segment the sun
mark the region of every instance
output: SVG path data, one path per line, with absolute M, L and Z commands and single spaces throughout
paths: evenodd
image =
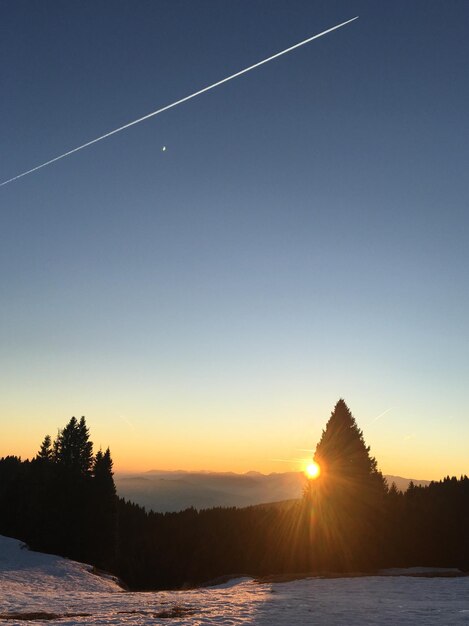
M 312 462 L 306 466 L 305 471 L 306 476 L 310 479 L 314 479 L 318 477 L 320 474 L 320 467 L 315 461 Z

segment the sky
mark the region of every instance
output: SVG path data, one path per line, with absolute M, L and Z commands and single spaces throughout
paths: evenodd
M 53 435 L 73 416 L 86 416 L 95 448 L 110 446 L 117 471 L 172 469 L 266 472 L 296 470 L 315 446 L 338 398 L 345 398 L 383 472 L 424 479 L 469 473 L 467 387 L 469 375 L 468 195 L 469 3 L 461 1 L 215 0 L 87 0 L 77 3 L 1 0 L 0 87 L 0 177 L 2 181 L 358 14 L 355 22 L 195 99 L 0 189 L 0 453 L 33 457 L 46 433 Z

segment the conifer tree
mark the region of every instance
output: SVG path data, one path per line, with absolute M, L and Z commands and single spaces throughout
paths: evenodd
M 57 462 L 69 470 L 81 476 L 90 476 L 93 460 L 92 449 L 93 445 L 89 438 L 89 430 L 86 425 L 86 421 L 83 416 L 79 421 L 73 416 L 63 430 L 59 431 L 58 437 L 54 443 L 54 449 L 53 454 L 56 458 Z
M 85 416 L 82 416 L 77 426 L 78 459 L 79 470 L 82 475 L 90 475 L 93 462 L 93 444 L 89 439 L 89 430 L 86 424 Z
M 104 453 L 100 449 L 97 453 L 93 461 L 93 468 L 92 472 L 95 480 L 95 484 L 100 485 L 101 488 L 111 494 L 115 495 L 116 492 L 113 477 L 113 463 L 109 447 L 108 447 Z
M 59 457 L 59 453 L 60 445 L 62 430 L 58 428 L 57 435 L 57 436 L 52 445 L 52 461 L 57 464 Z
M 76 438 L 77 421 L 75 417 L 73 416 L 64 428 L 59 433 L 55 445 L 57 457 L 57 462 L 62 466 L 68 469 L 72 469 L 76 467 L 77 457 L 77 436 Z
M 117 539 L 117 498 L 112 469 L 113 465 L 110 450 L 108 447 L 105 452 L 99 450 L 94 458 L 92 471 L 93 479 L 93 508 L 92 515 L 93 523 L 91 529 L 90 543 L 93 547 L 95 562 L 104 568 L 110 568 L 115 560 Z
M 314 537 L 311 535 L 312 549 L 315 556 L 315 565 L 321 568 L 341 570 L 374 566 L 379 561 L 381 548 L 380 544 L 385 508 L 385 499 L 387 487 L 383 476 L 377 467 L 376 459 L 370 455 L 370 449 L 365 443 L 362 433 L 344 400 L 340 399 L 334 409 L 318 444 L 313 458 L 322 470 L 318 479 L 309 481 L 305 493 L 305 504 L 314 512 L 315 526 Z
M 382 492 L 386 491 L 385 481 L 383 476 L 377 467 L 376 459 L 370 455 L 370 447 L 366 445 L 362 433 L 344 400 L 340 399 L 337 403 L 317 446 L 314 458 L 315 462 L 321 467 L 323 480 L 336 488 L 341 486 L 349 491 L 356 489 L 361 491 L 365 488 L 378 490 Z
M 48 435 L 46 435 L 42 443 L 39 451 L 36 458 L 41 461 L 48 462 L 52 461 L 53 452 L 52 450 L 51 437 Z
M 56 513 L 50 524 L 53 534 L 54 550 L 77 560 L 92 560 L 90 549 L 91 522 L 90 511 L 92 504 L 91 469 L 93 460 L 92 453 L 92 444 L 89 440 L 89 433 L 84 416 L 79 421 L 73 416 L 63 429 L 59 431 L 52 449 L 53 465 L 55 469 L 53 480 L 52 506 Z

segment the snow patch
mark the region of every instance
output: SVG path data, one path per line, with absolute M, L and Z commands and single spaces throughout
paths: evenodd
M 0 586 L 2 590 L 6 588 L 12 589 L 17 588 L 20 593 L 27 589 L 32 593 L 55 590 L 59 592 L 80 590 L 91 592 L 116 592 L 121 590 L 115 578 L 98 576 L 92 573 L 94 567 L 54 555 L 40 553 L 29 550 L 24 543 L 16 539 L 0 536 Z

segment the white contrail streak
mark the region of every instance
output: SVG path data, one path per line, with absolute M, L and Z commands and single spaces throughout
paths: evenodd
M 377 421 L 383 417 L 393 409 L 393 407 L 389 408 L 381 413 L 373 419 L 370 423 L 373 423 Z
M 314 40 L 319 38 L 352 22 L 359 18 L 358 16 L 341 23 L 296 44 L 273 55 L 227 77 L 157 110 L 117 128 L 43 163 L 37 166 L 0 183 L 0 187 L 8 184 L 66 157 L 128 128 L 166 111 L 219 86 L 248 72 Z

